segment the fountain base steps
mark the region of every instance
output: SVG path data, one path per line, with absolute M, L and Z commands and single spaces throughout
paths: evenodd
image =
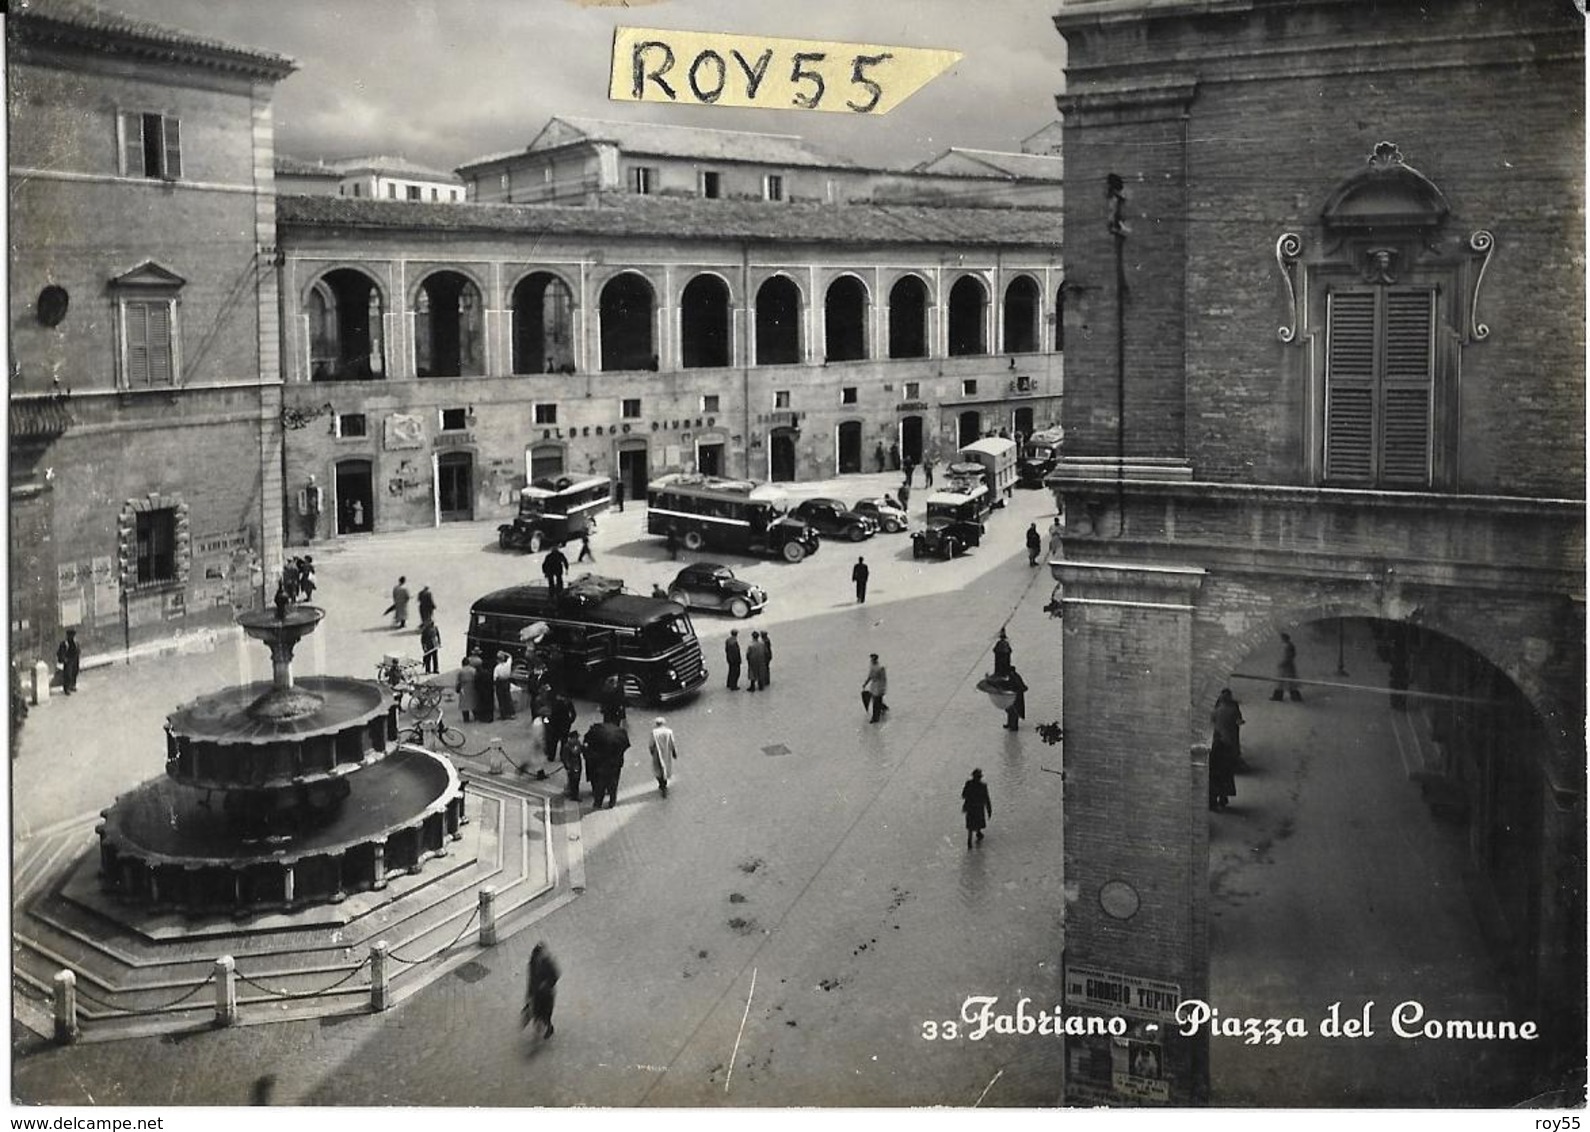
M 480 945 L 479 892 L 494 886 L 498 944 L 567 903 L 585 888 L 579 805 L 529 778 L 467 774 L 468 784 L 461 836 L 415 874 L 393 874 L 384 888 L 293 911 L 197 916 L 125 906 L 100 889 L 95 814 L 37 832 L 13 844 L 13 1021 L 46 1038 L 53 1034 L 51 999 L 54 977 L 65 968 L 75 973 L 81 1042 L 204 1030 L 216 1025 L 215 962 L 230 954 L 237 970 L 237 1025 L 372 1012 L 370 949 L 378 940 L 387 942 L 388 1007 L 489 950 Z

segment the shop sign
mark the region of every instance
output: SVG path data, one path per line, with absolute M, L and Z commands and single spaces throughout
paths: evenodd
M 1067 1006 L 1168 1023 L 1176 1022 L 1176 1010 L 1181 1001 L 1181 991 L 1178 984 L 1085 966 L 1067 964 L 1064 985 L 1064 1001 Z

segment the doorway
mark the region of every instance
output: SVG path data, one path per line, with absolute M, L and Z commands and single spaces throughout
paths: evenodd
M 795 432 L 790 429 L 775 429 L 770 436 L 770 464 L 769 473 L 771 482 L 790 482 L 796 479 L 796 463 Z
M 439 455 L 437 462 L 437 489 L 439 518 L 441 522 L 461 522 L 472 521 L 474 517 L 472 480 L 472 454 L 467 452 L 447 452 Z
M 719 441 L 698 444 L 696 450 L 696 469 L 701 474 L 711 476 L 722 476 L 724 464 L 724 444 Z
M 900 444 L 902 459 L 920 466 L 923 460 L 923 422 L 920 416 L 912 415 L 902 419 L 900 423 Z
M 618 452 L 619 480 L 623 485 L 628 498 L 636 500 L 646 500 L 649 485 L 648 448 L 645 442 L 630 441 Z
M 862 471 L 862 423 L 857 421 L 847 421 L 840 424 L 837 431 L 837 465 L 839 474 L 854 474 Z
M 372 532 L 374 528 L 372 463 L 368 460 L 357 459 L 341 461 L 336 465 L 335 480 L 335 491 L 337 511 L 337 534 L 342 535 Z
M 958 433 L 958 447 L 963 447 L 981 438 L 982 434 L 982 414 L 974 409 L 960 413 L 958 420 L 959 424 Z
M 1034 410 L 1029 406 L 1017 408 L 1013 415 L 1013 435 L 1018 435 L 1023 438 L 1023 444 L 1026 438 L 1031 436 L 1034 430 Z

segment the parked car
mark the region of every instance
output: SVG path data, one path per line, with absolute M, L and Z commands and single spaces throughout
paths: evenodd
M 896 533 L 906 530 L 909 524 L 906 512 L 894 498 L 886 496 L 859 500 L 854 506 L 854 511 L 872 520 L 879 530 L 885 533 Z
M 852 542 L 859 542 L 873 536 L 877 530 L 877 525 L 869 518 L 849 508 L 839 499 L 820 497 L 805 500 L 789 512 L 792 517 L 804 521 L 822 536 L 842 536 Z
M 737 618 L 743 619 L 760 610 L 768 603 L 767 594 L 760 588 L 737 578 L 729 567 L 717 563 L 698 562 L 681 570 L 668 588 L 667 595 L 670 600 L 691 610 L 725 611 Z
M 987 512 L 982 508 L 984 490 L 979 484 L 970 495 L 957 492 L 937 492 L 928 499 L 925 528 L 911 533 L 913 558 L 932 557 L 952 559 L 971 547 L 978 546 L 985 531 L 981 516 Z
M 1025 456 L 1018 463 L 1018 486 L 1026 488 L 1042 488 L 1046 477 L 1054 470 L 1058 462 L 1054 456 Z

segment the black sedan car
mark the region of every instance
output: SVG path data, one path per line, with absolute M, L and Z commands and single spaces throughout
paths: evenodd
M 745 618 L 762 609 L 767 603 L 767 595 L 761 588 L 736 578 L 729 567 L 716 563 L 699 562 L 682 569 L 667 589 L 667 598 L 691 610 L 725 611 L 737 618 Z
M 803 520 L 824 537 L 843 537 L 852 542 L 859 542 L 871 537 L 877 532 L 877 525 L 873 520 L 862 514 L 852 510 L 843 502 L 833 498 L 819 497 L 805 500 L 790 511 L 792 517 Z

